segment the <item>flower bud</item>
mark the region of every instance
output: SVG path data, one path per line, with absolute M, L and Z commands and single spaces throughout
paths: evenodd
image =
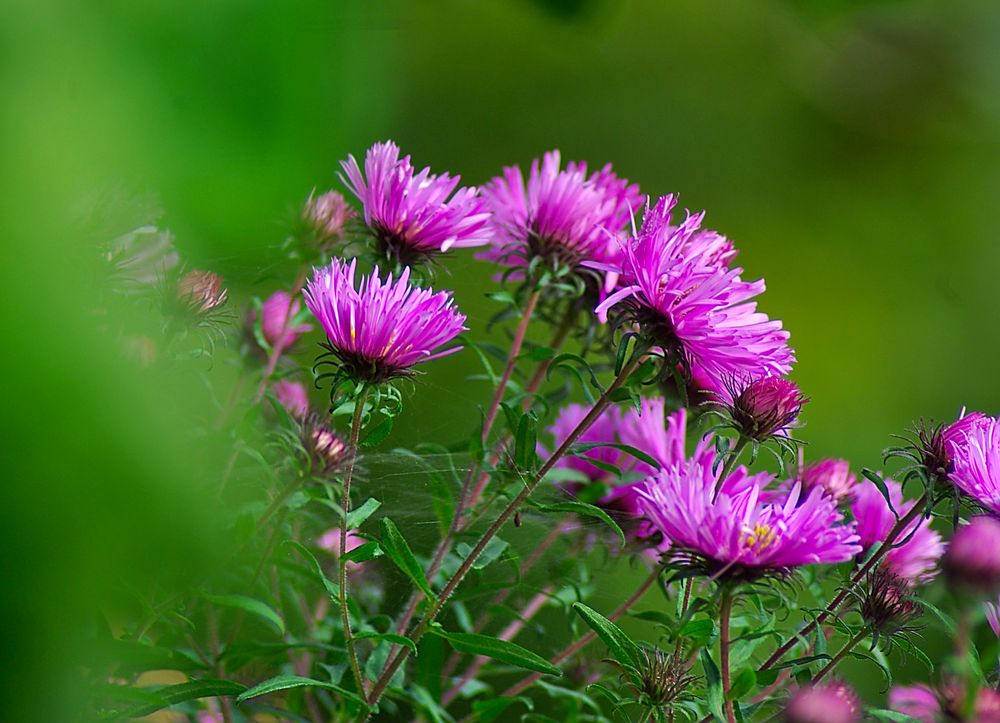
M 228 297 L 228 291 L 223 285 L 223 281 L 221 277 L 211 272 L 199 270 L 192 270 L 184 275 L 178 282 L 176 291 L 177 299 L 191 312 L 197 315 L 206 314 L 224 305 Z
M 352 456 L 352 452 L 346 442 L 324 424 L 315 416 L 311 416 L 304 420 L 302 442 L 311 459 L 323 473 L 328 474 L 343 469 Z
M 888 567 L 880 565 L 868 577 L 860 599 L 860 612 L 866 624 L 879 633 L 892 634 L 903 629 L 921 613 L 921 608 L 915 599 L 911 582 L 893 572 Z
M 306 417 L 309 411 L 309 404 L 308 395 L 305 388 L 301 383 L 284 380 L 279 380 L 273 384 L 273 391 L 278 401 L 288 412 L 293 417 L 299 419 Z
M 854 474 L 850 472 L 849 461 L 837 459 L 827 459 L 809 465 L 802 469 L 799 475 L 799 479 L 806 490 L 818 487 L 834 500 L 839 501 L 847 497 L 851 492 L 857 480 Z
M 735 426 L 744 436 L 757 441 L 763 441 L 775 434 L 779 434 L 796 420 L 803 405 L 807 400 L 795 383 L 787 379 L 776 377 L 763 377 L 752 381 L 737 392 L 735 388 L 731 390 L 733 400 L 730 411 Z
M 261 307 L 261 331 L 264 338 L 273 348 L 279 351 L 292 346 L 301 334 L 309 331 L 313 328 L 307 324 L 292 327 L 292 322 L 300 310 L 301 304 L 298 299 L 294 299 L 286 291 L 278 291 L 265 300 Z
M 356 213 L 346 201 L 343 195 L 335 191 L 329 191 L 318 196 L 311 193 L 303 208 L 302 219 L 314 236 L 317 244 L 322 247 L 328 246 L 341 240 L 344 235 L 344 228 L 347 222 L 356 217 Z
M 837 681 L 825 685 L 821 684 L 798 689 L 790 698 L 783 714 L 783 720 L 789 723 L 853 723 L 859 719 L 860 703 L 854 691 L 845 683 Z
M 950 543 L 943 559 L 943 569 L 950 582 L 968 592 L 985 597 L 995 596 L 1000 589 L 1000 522 L 990 517 L 981 516 L 973 519 L 966 525 L 958 529 Z

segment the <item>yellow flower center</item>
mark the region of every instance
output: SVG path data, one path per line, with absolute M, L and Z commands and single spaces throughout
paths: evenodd
M 756 552 L 760 552 L 766 549 L 775 542 L 777 535 L 777 531 L 767 524 L 757 523 L 746 535 L 743 542 L 745 546 Z

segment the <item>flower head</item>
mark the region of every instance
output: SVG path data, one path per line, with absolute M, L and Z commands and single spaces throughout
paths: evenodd
M 899 517 L 905 516 L 916 502 L 904 500 L 901 485 L 887 477 L 884 482 L 889 493 L 892 508 L 874 483 L 866 479 L 854 486 L 854 497 L 851 507 L 854 516 L 861 545 L 867 550 L 877 543 L 883 543 Z M 926 582 L 936 575 L 935 567 L 944 550 L 944 545 L 939 534 L 931 528 L 927 519 L 921 517 L 910 524 L 899 536 L 897 541 L 905 540 L 904 544 L 894 547 L 883 559 L 882 564 L 897 575 L 908 580 Z
M 343 239 L 347 223 L 357 216 L 356 212 L 349 206 L 343 195 L 336 191 L 332 190 L 317 196 L 312 192 L 303 207 L 301 217 L 302 221 L 310 233 L 313 242 L 322 249 L 327 249 Z
M 843 562 L 861 551 L 852 524 L 846 524 L 834 501 L 816 489 L 800 501 L 801 486 L 795 485 L 785 499 L 762 500 L 762 492 L 772 478 L 765 473 L 750 476 L 745 467 L 739 466 L 725 479 L 720 480 L 714 453 L 706 446 L 704 453 L 688 462 L 667 467 L 638 487 L 639 505 L 646 518 L 677 548 L 677 552 L 694 558 L 700 567 L 711 574 L 750 578 L 807 564 Z
M 991 517 L 981 516 L 972 519 L 969 523 L 959 528 L 952 539 L 943 560 L 943 567 L 948 580 L 960 589 L 985 596 L 995 596 L 1000 589 L 1000 522 Z
M 779 377 L 761 377 L 744 384 L 730 384 L 729 395 L 732 400 L 728 407 L 733 426 L 744 436 L 755 441 L 764 441 L 775 435 L 784 435 L 786 429 L 796 421 L 802 406 L 807 400 L 795 383 L 787 379 Z
M 853 723 L 858 720 L 861 708 L 860 702 L 855 692 L 843 682 L 835 681 L 830 683 L 813 685 L 799 689 L 792 694 L 784 711 L 783 720 L 787 723 Z
M 304 386 L 300 383 L 283 379 L 273 383 L 273 391 L 277 400 L 288 412 L 293 418 L 303 418 L 309 413 L 309 404 L 308 395 Z
M 811 464 L 801 469 L 798 475 L 798 479 L 803 486 L 804 490 L 810 490 L 817 487 L 838 502 L 851 495 L 857 480 L 856 476 L 850 471 L 850 465 L 847 460 L 837 459 L 826 459 Z
M 764 281 L 746 282 L 739 277 L 743 269 L 727 267 L 733 255 L 731 244 L 719 235 L 700 231 L 703 214 L 689 215 L 679 226 L 670 225 L 670 213 L 676 202 L 674 196 L 666 196 L 646 212 L 641 229 L 635 238 L 626 240 L 622 245 L 621 278 L 618 290 L 606 298 L 595 310 L 601 317 L 610 310 L 638 325 L 641 333 L 670 359 L 682 362 L 687 370 L 698 369 L 716 391 L 723 392 L 727 380 L 785 375 L 790 370 L 794 356 L 780 321 L 771 320 L 757 309 L 753 299 L 764 291 Z
M 301 303 L 297 298 L 293 299 L 289 293 L 284 291 L 277 291 L 265 300 L 261 306 L 261 332 L 264 338 L 271 347 L 279 351 L 291 347 L 301 334 L 311 331 L 313 327 L 308 324 L 293 326 L 293 322 L 299 311 Z
M 560 152 L 553 150 L 545 154 L 541 162 L 533 160 L 527 184 L 518 166 L 504 168 L 503 175 L 493 179 L 484 186 L 482 194 L 493 214 L 494 239 L 492 247 L 480 257 L 507 265 L 524 266 L 537 257 L 544 259 L 552 266 L 563 265 L 576 269 L 584 262 L 610 263 L 620 255 L 614 235 L 622 231 L 629 220 L 632 210 L 641 204 L 642 199 L 637 186 L 617 177 L 609 165 L 588 177 L 585 163 L 570 162 L 565 169 L 560 169 Z
M 411 374 L 414 365 L 457 351 L 459 347 L 441 351 L 434 351 L 453 340 L 464 328 L 465 316 L 458 312 L 450 292 L 438 292 L 409 285 L 408 267 L 395 281 L 391 274 L 383 282 L 376 268 L 355 287 L 356 259 L 348 263 L 334 258 L 328 267 L 317 268 L 304 293 L 307 306 L 322 325 L 328 340 L 324 345 L 339 361 L 345 374 L 355 379 L 376 383 Z
M 950 478 L 953 483 L 977 502 L 995 513 L 1000 514 L 1000 419 L 989 417 L 980 417 L 973 422 L 963 425 L 960 431 L 949 437 L 948 445 L 951 456 L 951 465 Z
M 460 179 L 446 174 L 432 175 L 428 167 L 416 174 L 408 156 L 400 159 L 398 146 L 391 142 L 375 143 L 366 153 L 364 174 L 353 156 L 341 163 L 346 178 L 341 178 L 363 205 L 364 222 L 375 236 L 379 252 L 391 261 L 406 265 L 421 261 L 450 249 L 484 245 L 489 241 L 488 212 L 475 187 L 456 188 Z
M 884 566 L 880 566 L 867 575 L 866 583 L 859 594 L 859 611 L 866 624 L 875 631 L 890 635 L 908 628 L 908 624 L 920 615 L 922 609 L 914 595 L 912 581 L 895 574 L 892 570 Z
M 353 457 L 354 452 L 347 442 L 330 429 L 318 415 L 308 415 L 301 419 L 301 441 L 310 462 L 323 474 L 331 474 L 342 470 Z
M 179 279 L 176 290 L 177 301 L 192 314 L 197 316 L 206 315 L 219 308 L 225 304 L 228 298 L 228 290 L 224 287 L 222 278 L 216 274 L 208 271 L 198 270 L 191 270 Z
M 1000 723 L 1000 693 L 990 688 L 980 688 L 976 696 L 973 714 L 974 718 L 968 719 L 964 716 L 965 700 L 965 686 L 952 682 L 945 682 L 934 689 L 927 685 L 897 686 L 893 687 L 889 694 L 889 705 L 892 710 L 907 715 L 921 723 L 934 723 L 940 720 L 956 721 L 973 720 L 979 723 Z

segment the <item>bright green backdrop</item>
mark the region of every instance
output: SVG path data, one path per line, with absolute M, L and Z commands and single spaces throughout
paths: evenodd
M 218 462 L 219 450 L 186 436 L 185 415 L 198 412 L 204 387 L 184 376 L 162 380 L 155 389 L 107 343 L 91 302 L 97 269 L 92 240 L 75 232 L 68 209 L 93 189 L 122 188 L 156 192 L 186 258 L 221 272 L 238 293 L 271 291 L 280 282 L 266 260 L 266 246 L 283 236 L 289 210 L 315 186 L 330 186 L 337 160 L 382 138 L 396 139 L 418 164 L 460 173 L 472 184 L 556 146 L 569 158 L 609 162 L 652 194 L 679 191 L 683 206 L 708 210 L 707 223 L 737 241 L 749 276 L 767 276 L 766 311 L 785 321 L 800 359 L 794 374 L 812 399 L 805 417 L 810 455 L 841 455 L 874 467 L 889 436 L 922 415 L 948 419 L 964 404 L 996 413 L 1000 406 L 996 280 L 1000 264 L 1000 4 L 993 2 L 796 2 L 724 0 L 371 1 L 121 0 L 81 3 L 32 0 L 0 6 L 0 257 L 5 284 L 2 520 L 4 649 L 11 693 L 4 697 L 14 720 L 73 720 L 73 698 L 53 694 L 93 600 L 138 573 L 168 582 L 211 559 L 214 530 L 205 500 L 205 471 Z M 476 366 L 468 353 L 434 365 L 420 385 L 394 443 L 464 438 L 484 389 L 460 380 Z M 475 331 L 496 309 L 482 298 L 491 274 L 465 255 L 455 260 L 450 279 Z

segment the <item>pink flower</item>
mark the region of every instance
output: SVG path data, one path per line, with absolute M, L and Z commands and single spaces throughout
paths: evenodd
M 892 710 L 909 716 L 923 723 L 934 723 L 939 720 L 965 720 L 963 713 L 965 704 L 963 687 L 953 683 L 944 683 L 935 690 L 928 686 L 920 684 L 911 686 L 894 686 L 889 694 L 889 705 Z M 974 720 L 978 723 L 1000 723 L 1000 694 L 989 688 L 980 688 L 976 698 L 974 708 Z
M 990 417 L 977 417 L 967 424 L 964 420 L 975 415 L 969 415 L 961 420 L 960 430 L 949 435 L 949 449 L 951 457 L 951 468 L 950 477 L 953 483 L 977 502 L 995 513 L 1000 514 L 1000 420 Z
M 861 545 L 867 550 L 877 543 L 883 542 L 899 517 L 906 516 L 915 501 L 904 501 L 900 484 L 886 477 L 885 482 L 892 504 L 892 510 L 874 483 L 866 479 L 854 486 L 854 498 L 851 508 L 856 521 Z M 898 538 L 896 542 L 906 540 L 905 544 L 891 550 L 883 560 L 883 564 L 898 576 L 914 582 L 927 582 L 936 575 L 936 565 L 944 550 L 944 545 L 939 534 L 930 527 L 927 519 L 919 518 L 909 525 Z
M 941 708 L 936 695 L 928 686 L 922 685 L 912 686 L 894 686 L 889 693 L 889 705 L 892 710 L 912 717 L 923 723 L 934 723 Z
M 290 294 L 284 291 L 277 291 L 265 300 L 261 307 L 261 331 L 264 338 L 272 347 L 279 352 L 292 346 L 301 334 L 311 331 L 313 326 L 306 324 L 291 326 L 301 307 L 300 301 L 292 298 Z
M 541 257 L 551 265 L 565 265 L 576 270 L 583 262 L 594 261 L 609 263 L 621 255 L 613 235 L 621 232 L 629 221 L 631 211 L 643 202 L 638 187 L 614 175 L 610 164 L 588 177 L 586 163 L 571 162 L 561 171 L 559 150 L 553 150 L 545 154 L 541 162 L 534 159 L 526 185 L 520 169 L 515 166 L 504 168 L 503 175 L 488 182 L 481 192 L 493 215 L 494 238 L 490 249 L 478 256 L 504 265 L 525 266 L 534 258 Z
M 336 558 L 340 557 L 340 528 L 331 528 L 322 534 L 316 542 L 317 546 Z M 367 543 L 366 539 L 357 534 L 353 531 L 348 531 L 346 549 L 350 552 Z M 349 571 L 358 569 L 364 564 L 348 561 L 347 566 Z
M 795 383 L 787 379 L 776 377 L 761 377 L 745 383 L 731 382 L 728 392 L 732 400 L 728 407 L 733 424 L 743 436 L 759 441 L 763 441 L 775 435 L 785 436 L 787 428 L 796 421 L 803 405 L 807 400 Z
M 348 263 L 334 258 L 329 266 L 316 269 L 305 290 L 306 305 L 322 325 L 328 340 L 323 346 L 338 359 L 343 370 L 353 378 L 374 383 L 412 374 L 412 366 L 458 351 L 459 347 L 436 351 L 451 341 L 464 329 L 465 316 L 458 312 L 450 292 L 435 292 L 410 285 L 407 267 L 396 281 L 391 274 L 383 282 L 376 267 L 371 275 L 363 277 L 355 288 L 356 259 Z
M 943 566 L 948 580 L 953 584 L 965 590 L 988 596 L 995 596 L 1000 589 L 1000 522 L 991 517 L 980 516 L 974 518 L 957 530 L 951 541 L 944 557 Z
M 282 379 L 274 382 L 272 389 L 278 401 L 288 412 L 291 416 L 300 419 L 306 417 L 309 411 L 309 403 L 307 391 L 301 383 Z
M 619 289 L 597 306 L 596 311 L 602 318 L 610 309 L 638 326 L 641 332 L 672 361 L 682 361 L 688 370 L 698 369 L 715 391 L 722 392 L 727 380 L 785 375 L 790 369 L 795 358 L 781 324 L 758 312 L 753 299 L 764 291 L 764 281 L 746 282 L 739 277 L 743 269 L 727 267 L 733 255 L 731 244 L 719 235 L 699 231 L 703 214 L 690 215 L 678 226 L 671 226 L 670 213 L 676 202 L 674 196 L 666 196 L 646 212 L 640 232 L 622 244 L 621 280 Z
M 839 501 L 850 496 L 857 481 L 856 477 L 850 470 L 850 465 L 847 460 L 837 459 L 826 459 L 808 465 L 801 470 L 798 477 L 806 491 L 818 487 L 835 500 Z
M 348 205 L 343 195 L 338 192 L 332 190 L 317 196 L 314 192 L 310 194 L 302 210 L 302 219 L 312 232 L 315 237 L 316 243 L 323 247 L 343 239 L 346 224 L 357 216 L 356 212 Z
M 408 265 L 455 248 L 479 246 L 488 243 L 491 235 L 488 225 L 489 213 L 474 187 L 456 189 L 460 179 L 446 174 L 432 175 L 428 167 L 415 174 L 408 155 L 400 159 L 398 146 L 391 142 L 374 144 L 366 153 L 364 174 L 353 156 L 341 163 L 345 176 L 344 182 L 363 204 L 363 220 L 375 236 L 379 253 L 392 261 Z
M 858 720 L 861 707 L 858 697 L 851 688 L 844 683 L 838 681 L 825 684 L 822 683 L 801 688 L 792 694 L 785 709 L 783 720 L 787 723 L 853 723 Z
M 833 500 L 815 489 L 804 501 L 800 500 L 800 485 L 795 485 L 786 499 L 764 502 L 760 496 L 772 477 L 766 473 L 751 475 L 740 465 L 725 480 L 720 480 L 714 450 L 706 444 L 702 454 L 685 463 L 670 465 L 638 487 L 639 505 L 646 518 L 676 546 L 678 552 L 694 557 L 707 573 L 749 577 L 807 564 L 844 562 L 862 551 L 853 524 L 846 523 Z

